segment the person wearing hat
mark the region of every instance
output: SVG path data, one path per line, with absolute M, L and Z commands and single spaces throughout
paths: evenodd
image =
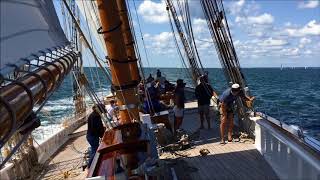
M 226 126 L 228 125 L 228 141 L 230 142 L 232 141 L 233 121 L 233 115 L 234 117 L 233 109 L 233 105 L 236 99 L 239 97 L 245 100 L 253 102 L 252 101 L 256 98 L 254 97 L 249 97 L 244 94 L 239 84 L 233 84 L 232 86 L 224 91 L 219 98 L 220 104 L 220 112 L 221 116 L 220 133 L 221 139 L 220 143 L 223 144 L 225 143 L 224 138 L 224 134 Z
M 184 111 L 184 105 L 185 99 L 184 88 L 186 84 L 187 83 L 184 83 L 182 79 L 179 79 L 178 78 L 176 87 L 174 91 L 174 103 L 175 105 L 173 109 L 174 113 L 174 134 L 178 128 L 179 129 L 183 121 Z

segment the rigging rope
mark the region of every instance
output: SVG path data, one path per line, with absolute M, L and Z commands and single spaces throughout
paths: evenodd
M 241 70 L 239 61 L 233 45 L 233 42 L 230 31 L 227 21 L 223 5 L 222 0 L 200 0 L 201 5 L 210 31 L 211 36 L 216 48 L 220 62 L 224 71 L 227 80 L 232 83 L 238 83 L 241 87 L 245 95 L 249 95 L 249 93 L 246 82 L 242 73 Z M 238 98 L 236 102 L 237 104 L 238 115 L 243 119 L 248 120 L 248 116 L 244 113 L 249 109 L 243 105 L 245 102 Z M 253 135 L 255 131 L 249 127 L 251 126 L 244 127 L 242 123 L 239 127 L 245 128 L 245 131 Z M 250 122 L 250 120 L 246 122 Z M 238 121 L 241 123 L 242 121 Z
M 148 66 L 149 68 L 150 66 L 150 62 L 149 60 L 147 51 L 145 43 L 143 36 L 142 29 L 140 23 L 140 22 L 137 11 L 135 0 L 133 0 L 134 7 L 135 11 L 136 17 L 137 20 L 140 33 L 142 42 L 144 48 L 145 56 Z
M 194 41 L 193 35 L 189 35 L 192 33 L 190 25 L 191 21 L 190 19 L 191 19 L 187 11 L 190 9 L 184 9 L 182 4 L 177 1 L 178 11 L 179 11 L 182 18 L 182 22 L 183 26 L 181 24 L 179 17 L 172 0 L 166 0 L 167 8 L 167 10 L 171 12 L 172 22 L 173 20 L 175 25 L 181 41 L 182 42 L 185 54 L 187 56 L 190 68 L 191 68 L 192 72 L 194 85 L 196 85 L 198 77 L 200 77 L 203 72 L 203 69 L 200 69 L 198 63 L 200 61 L 199 56 L 196 55 L 196 49 L 195 51 L 196 46 L 190 41 Z M 171 19 L 169 16 L 169 20 L 171 21 Z
M 71 10 L 69 6 L 66 1 L 67 0 L 63 0 L 64 3 L 73 21 L 73 22 L 76 26 L 80 34 L 83 38 L 89 49 L 91 53 L 101 69 L 103 69 L 103 73 L 106 77 L 108 81 L 112 84 L 112 79 L 111 81 L 110 75 L 104 68 L 101 63 L 100 64 L 99 58 L 92 47 L 91 46 L 84 34 L 81 28 L 74 15 L 73 15 Z
M 91 44 L 91 45 L 94 49 L 94 45 L 92 40 L 91 29 L 90 31 L 89 26 L 86 10 L 86 8 L 84 4 L 84 1 L 82 1 L 82 3 L 84 10 L 86 22 L 88 31 Z M 101 91 L 102 91 L 103 93 L 102 88 L 99 75 L 97 67 L 97 63 L 95 60 L 96 69 L 95 67 L 96 78 L 98 81 L 99 86 L 100 90 Z M 93 82 L 95 85 L 94 81 Z
M 185 72 L 190 79 L 192 79 L 192 70 L 188 71 L 189 68 L 187 66 L 181 51 L 178 43 L 177 37 L 176 37 L 172 21 L 171 20 L 171 16 L 169 11 L 167 11 L 168 14 L 170 27 L 172 32 L 175 45 L 179 56 L 180 60 L 182 63 L 182 65 L 185 70 Z
M 145 80 L 146 79 L 145 76 L 143 68 L 144 67 L 143 64 L 137 43 L 134 43 L 136 53 L 139 64 L 139 69 L 143 80 Z M 132 21 L 132 17 L 130 7 L 128 2 L 127 4 L 127 8 L 129 12 L 128 15 L 131 31 L 132 35 L 134 39 L 134 42 L 138 42 L 137 41 L 135 30 Z M 137 13 L 135 2 L 133 1 L 137 20 L 139 24 L 139 28 L 143 43 L 145 55 L 147 60 L 148 66 L 150 66 L 148 58 L 148 56 L 146 48 L 144 41 L 142 32 L 139 20 L 139 16 L 138 18 Z M 147 97 L 147 102 L 149 107 L 151 107 L 152 111 L 155 112 L 155 111 L 153 104 L 149 101 L 151 101 L 151 97 L 149 91 L 147 90 L 146 83 L 143 81 L 144 93 Z M 141 103 L 143 103 L 142 101 Z

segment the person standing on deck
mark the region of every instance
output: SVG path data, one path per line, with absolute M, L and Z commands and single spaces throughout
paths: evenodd
M 110 100 L 109 103 L 110 104 L 106 106 L 107 116 L 108 119 L 113 120 L 113 119 L 115 116 L 117 120 L 118 118 L 116 114 L 115 111 L 116 110 L 119 108 L 116 106 L 115 100 Z
M 103 106 L 96 105 L 92 107 L 93 112 L 89 115 L 87 123 L 88 123 L 87 135 L 86 136 L 87 140 L 91 147 L 90 146 L 89 160 L 88 164 L 88 168 L 90 168 L 92 162 L 95 154 L 98 148 L 99 144 L 99 138 L 103 138 L 102 137 L 104 133 L 105 129 L 102 123 L 100 114 L 99 113 L 99 109 L 100 111 L 100 112 L 104 110 Z
M 154 79 L 151 73 L 150 73 L 148 78 L 147 79 L 147 83 L 149 83 L 153 81 L 154 81 Z
M 214 95 L 216 96 L 215 91 L 214 93 L 213 89 L 210 84 L 207 83 L 205 75 L 200 77 L 200 82 L 195 89 L 195 95 L 197 99 L 198 105 L 198 110 L 200 117 L 201 124 L 200 129 L 203 129 L 204 127 L 203 122 L 205 117 L 208 125 L 208 129 L 212 128 L 211 127 L 210 120 L 210 104 L 212 96 Z
M 226 89 L 219 98 L 220 104 L 220 112 L 221 116 L 220 133 L 221 139 L 220 143 L 223 144 L 225 143 L 224 138 L 224 134 L 226 126 L 226 125 L 230 126 L 228 128 L 228 141 L 231 142 L 232 140 L 232 134 L 234 122 L 233 121 L 234 112 L 233 111 L 233 105 L 238 96 L 239 97 L 245 100 L 249 101 L 253 101 L 256 97 L 249 97 L 244 94 L 239 85 L 240 84 L 233 84 L 231 88 Z
M 166 80 L 166 78 L 162 76 L 162 74 L 160 70 L 158 69 L 156 74 L 157 74 L 156 80 L 158 80 L 158 81 L 162 87 L 163 85 L 164 87 L 164 84 Z
M 179 79 L 178 78 L 176 87 L 174 91 L 174 103 L 175 105 L 173 109 L 174 113 L 174 133 L 176 133 L 176 130 L 179 129 L 183 121 L 184 113 L 184 105 L 185 101 L 184 88 L 186 84 L 187 83 L 184 83 L 182 79 Z

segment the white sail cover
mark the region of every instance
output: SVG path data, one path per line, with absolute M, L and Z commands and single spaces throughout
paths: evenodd
M 25 58 L 29 56 L 33 53 L 37 53 L 38 51 L 53 47 L 66 45 L 68 42 L 62 30 L 53 4 L 52 0 L 0 0 L 1 11 L 0 42 L 0 72 L 4 74 L 9 72 L 5 68 L 7 64 L 11 64 L 22 65 L 20 58 Z

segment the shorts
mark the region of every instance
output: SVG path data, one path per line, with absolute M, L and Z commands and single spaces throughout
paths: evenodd
M 200 113 L 209 114 L 210 105 L 199 105 L 198 108 L 198 112 Z
M 176 106 L 174 106 L 173 110 L 175 118 L 176 117 L 183 117 L 184 115 L 184 108 L 179 108 Z

